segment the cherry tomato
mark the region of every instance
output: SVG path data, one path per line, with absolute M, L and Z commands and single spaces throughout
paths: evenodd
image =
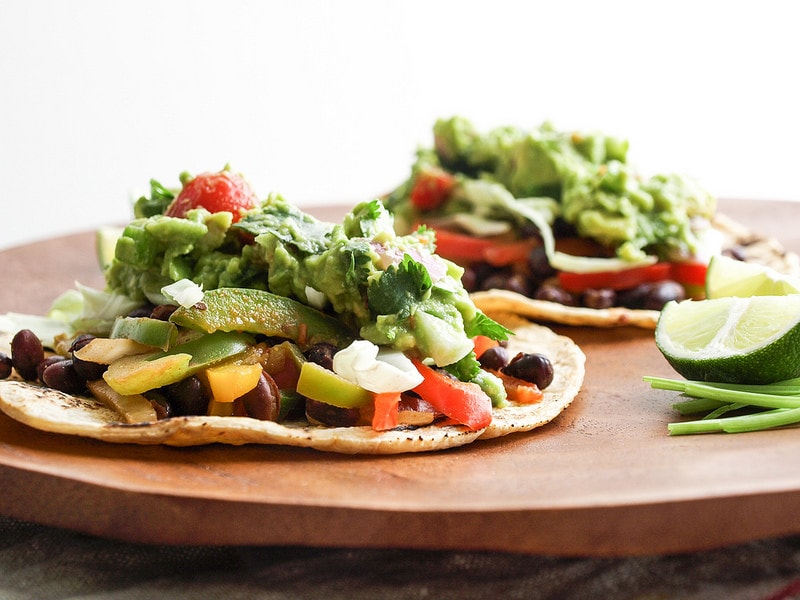
M 198 175 L 185 183 L 182 190 L 165 211 L 165 215 L 173 217 L 184 217 L 189 210 L 203 207 L 212 213 L 226 211 L 232 213 L 234 223 L 240 219 L 242 213 L 259 205 L 259 200 L 252 189 L 242 176 L 228 171 L 224 170 L 217 173 L 205 173 Z

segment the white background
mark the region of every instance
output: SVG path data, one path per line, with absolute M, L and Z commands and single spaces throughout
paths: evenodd
M 645 173 L 677 171 L 693 175 L 719 197 L 800 200 L 800 90 L 800 41 L 793 2 L 617 1 L 352 1 L 294 0 L 290 2 L 210 1 L 0 0 L 0 247 L 129 220 L 131 196 L 147 190 L 151 177 L 174 186 L 181 171 L 217 170 L 227 163 L 247 176 L 261 197 L 276 190 L 297 204 L 352 203 L 375 196 L 399 183 L 407 174 L 417 144 L 430 145 L 433 120 L 460 113 L 484 128 L 502 124 L 535 125 L 550 119 L 560 128 L 590 128 L 626 137 L 631 141 L 630 161 Z

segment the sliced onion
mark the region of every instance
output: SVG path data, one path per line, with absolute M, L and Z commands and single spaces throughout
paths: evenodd
M 342 377 L 372 392 L 379 393 L 406 391 L 415 387 L 422 382 L 422 377 L 410 360 L 400 352 L 392 349 L 380 348 L 376 345 L 366 340 L 356 340 L 349 346 L 337 352 L 333 358 L 333 370 Z
M 317 290 L 310 286 L 306 286 L 305 291 L 306 297 L 309 305 L 320 310 L 326 306 L 327 302 L 327 298 L 324 293 Z
M 201 286 L 188 279 L 182 279 L 169 285 L 162 287 L 161 293 L 168 298 L 171 299 L 179 305 L 186 308 L 192 307 L 203 299 L 204 293 Z

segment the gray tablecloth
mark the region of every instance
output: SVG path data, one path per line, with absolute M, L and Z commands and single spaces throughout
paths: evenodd
M 173 598 L 215 600 L 300 598 L 349 599 L 385 598 L 390 599 L 549 599 L 593 598 L 714 600 L 718 599 L 777 600 L 800 597 L 800 538 L 760 541 L 700 553 L 661 557 L 606 558 L 571 558 L 478 552 L 259 547 L 218 547 L 154 546 L 123 543 L 0 517 L 0 600 Z

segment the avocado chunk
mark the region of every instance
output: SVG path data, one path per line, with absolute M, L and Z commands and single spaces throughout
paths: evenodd
M 304 350 L 317 343 L 327 342 L 339 347 L 347 346 L 355 337 L 352 331 L 337 319 L 318 310 L 292 299 L 261 290 L 238 288 L 219 288 L 206 291 L 202 302 L 190 307 L 180 307 L 170 316 L 170 321 L 177 325 L 206 332 L 225 331 L 240 331 L 290 339 Z
M 127 356 L 112 363 L 104 373 L 103 378 L 113 390 L 120 394 L 127 395 L 139 394 L 180 381 L 212 365 L 246 352 L 254 343 L 252 336 L 247 333 L 218 331 L 176 346 L 168 351 Z

